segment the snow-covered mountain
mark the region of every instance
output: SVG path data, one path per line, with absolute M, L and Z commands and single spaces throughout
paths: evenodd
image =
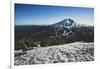
M 62 36 L 68 36 L 70 34 L 74 34 L 76 30 L 77 32 L 77 29 L 85 29 L 85 30 L 93 28 L 93 26 L 86 25 L 84 24 L 80 24 L 71 19 L 65 19 L 57 23 L 51 25 L 53 28 L 54 26 L 54 28 L 56 35 L 56 36 L 60 34 Z
M 73 27 L 74 25 L 75 27 L 75 23 L 74 20 L 70 19 L 65 19 L 61 21 L 52 25 L 53 27 L 54 25 L 55 29 L 59 30 L 66 29 L 66 28 L 69 29 Z

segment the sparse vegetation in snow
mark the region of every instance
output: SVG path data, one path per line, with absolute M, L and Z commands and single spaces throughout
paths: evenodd
M 32 48 L 34 49 L 24 51 L 20 50 L 18 50 L 16 51 L 15 49 L 15 57 L 14 62 L 15 60 L 14 64 L 17 65 L 24 65 L 39 64 L 53 63 L 57 63 L 70 62 L 76 62 L 89 61 L 93 61 L 94 59 L 94 43 L 87 43 L 75 42 L 73 43 L 67 44 L 54 46 L 44 47 Z

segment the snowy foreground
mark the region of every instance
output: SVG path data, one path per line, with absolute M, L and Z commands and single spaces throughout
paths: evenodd
M 86 43 L 77 42 L 73 43 L 61 45 L 47 47 L 43 47 L 35 48 L 31 50 L 25 51 L 23 52 L 22 50 L 16 51 L 15 50 L 15 55 L 16 55 L 14 60 L 14 64 L 17 65 L 24 65 L 39 64 L 53 63 L 57 63 L 70 62 L 74 62 L 89 61 L 93 61 L 94 59 L 94 43 Z

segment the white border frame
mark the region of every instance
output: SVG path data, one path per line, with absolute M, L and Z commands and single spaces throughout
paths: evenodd
M 38 69 L 40 69 L 40 68 L 45 66 L 41 64 L 37 65 L 24 65 L 14 66 L 14 5 L 15 3 L 26 4 L 30 4 L 43 5 L 59 6 L 70 6 L 74 7 L 72 6 L 77 7 L 83 7 L 90 8 L 94 8 L 95 11 L 95 6 L 94 2 L 89 2 L 91 3 L 87 4 L 88 2 L 79 1 L 79 0 L 77 1 L 79 2 L 75 3 L 71 0 L 69 1 L 66 0 L 66 2 L 57 1 L 57 0 L 52 2 L 52 0 L 46 0 L 48 1 L 44 0 L 46 1 L 40 1 L 26 0 L 11 0 L 11 19 L 10 17 L 11 21 L 11 26 L 10 24 L 11 28 L 10 26 L 11 33 L 10 37 L 11 37 L 10 43 L 11 41 L 10 45 L 11 43 L 11 47 L 10 52 L 11 50 L 10 54 L 11 58 L 10 56 L 10 63 L 11 61 L 10 68 L 20 69 L 18 68 L 24 69 L 28 69 L 26 68 L 32 69 L 30 68 L 34 67 Z M 90 63 L 94 64 L 96 62 L 77 62 L 73 65 L 79 64 L 86 64 Z M 55 69 L 55 64 L 44 64 L 52 68 L 52 65 Z M 59 64 L 61 63 L 56 63 L 59 67 L 59 65 L 64 66 L 60 64 L 63 64 L 65 65 L 66 63 L 63 63 Z M 67 66 L 68 65 L 72 65 L 74 64 L 72 63 L 67 63 Z M 94 21 L 95 22 L 95 18 Z M 95 27 L 95 23 L 94 24 Z

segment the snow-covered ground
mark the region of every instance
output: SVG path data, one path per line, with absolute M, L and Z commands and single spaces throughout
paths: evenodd
M 39 64 L 53 63 L 57 63 L 70 62 L 74 62 L 89 61 L 93 61 L 94 59 L 94 43 L 85 43 L 79 42 L 75 42 L 73 43 L 67 44 L 54 46 L 44 47 L 35 48 L 31 50 L 26 51 L 24 52 L 20 50 L 18 51 L 14 51 L 16 52 L 14 53 L 19 55 L 15 56 L 14 63 L 16 65 L 24 65 Z

